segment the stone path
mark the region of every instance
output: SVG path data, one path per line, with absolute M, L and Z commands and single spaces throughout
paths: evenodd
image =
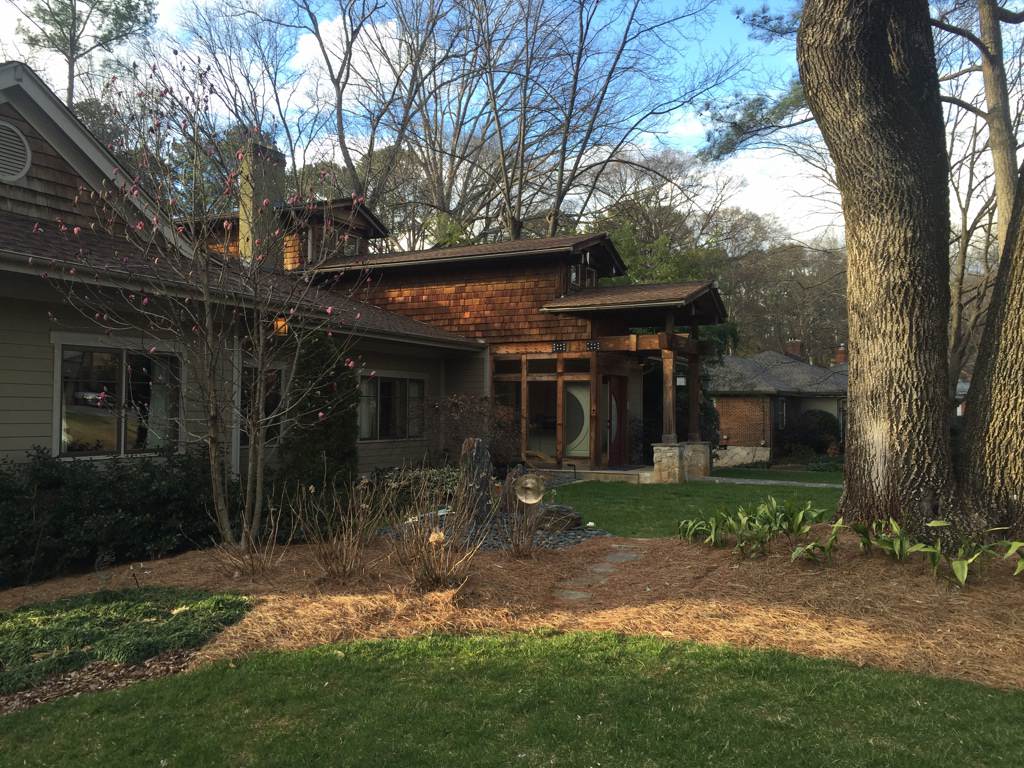
M 588 601 L 593 596 L 589 590 L 606 582 L 611 575 L 617 571 L 622 564 L 640 559 L 644 555 L 643 546 L 637 543 L 615 543 L 603 560 L 590 565 L 584 573 L 562 582 L 557 586 L 554 595 L 557 599 L 571 602 Z
M 804 482 L 800 481 L 744 478 L 721 477 L 713 476 L 712 477 L 692 478 L 691 480 L 697 482 L 704 482 L 720 484 L 755 485 L 768 485 L 791 486 L 813 488 L 820 488 L 843 489 L 843 484 L 827 483 Z

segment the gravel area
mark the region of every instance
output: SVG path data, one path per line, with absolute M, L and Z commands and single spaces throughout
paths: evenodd
M 576 545 L 595 537 L 607 537 L 612 535 L 602 529 L 584 527 L 584 528 L 553 532 L 545 531 L 538 531 L 535 535 L 535 542 L 538 547 L 549 549 L 562 549 Z M 507 536 L 502 532 L 497 524 L 492 524 L 491 529 L 486 535 L 483 545 L 484 549 L 498 550 L 508 548 Z

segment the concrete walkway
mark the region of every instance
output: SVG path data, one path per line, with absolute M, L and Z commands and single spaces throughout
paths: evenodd
M 722 484 L 751 485 L 767 485 L 790 486 L 814 488 L 843 489 L 843 484 L 827 483 L 820 483 L 785 480 L 779 480 L 744 478 L 720 477 L 710 476 L 712 477 L 691 478 L 692 481 Z

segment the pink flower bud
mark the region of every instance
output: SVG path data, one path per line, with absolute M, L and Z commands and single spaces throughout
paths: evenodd
M 333 313 L 333 307 L 329 305 L 326 309 L 326 314 L 328 315 L 332 315 Z

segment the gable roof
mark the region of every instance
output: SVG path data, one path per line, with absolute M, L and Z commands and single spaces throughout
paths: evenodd
M 113 287 L 167 285 L 174 281 L 174 273 L 160 266 L 125 237 L 83 229 L 78 235 L 58 221 L 45 221 L 5 212 L 0 218 L 0 269 L 31 274 L 61 274 L 61 279 Z M 64 158 L 87 185 L 98 191 L 111 184 L 121 187 L 131 182 L 132 175 L 93 135 L 29 67 L 19 62 L 0 63 L 0 99 L 11 103 L 49 145 Z M 297 310 L 318 312 L 332 306 L 331 320 L 336 326 L 361 335 L 412 340 L 454 347 L 479 348 L 481 343 L 352 299 L 324 284 L 297 291 L 303 276 L 268 274 L 283 301 L 301 295 Z M 225 301 L 246 302 L 240 279 L 234 280 L 227 270 L 220 291 Z M 139 195 L 124 195 L 147 220 L 158 207 L 143 189 Z M 161 222 L 168 243 L 178 241 L 170 222 Z M 183 295 L 195 289 L 192 285 L 180 284 Z
M 848 376 L 845 370 L 827 369 L 810 364 L 778 352 L 766 351 L 749 357 L 724 356 L 721 365 L 709 367 L 710 380 L 709 393 L 713 395 L 732 395 L 747 394 L 768 395 L 827 396 L 846 397 Z
M 326 272 L 357 268 L 370 268 L 379 269 L 478 261 L 487 261 L 548 255 L 581 255 L 589 253 L 594 260 L 600 262 L 610 276 L 625 275 L 626 267 L 607 233 L 597 233 L 584 235 L 569 235 L 545 238 L 536 238 L 427 249 L 423 250 L 341 257 L 330 260 L 318 267 L 317 271 Z
M 0 217 L 0 270 L 47 276 L 94 285 L 137 290 L 155 289 L 166 290 L 178 281 L 183 295 L 195 290 L 194 286 L 179 282 L 180 273 L 163 269 L 125 238 L 83 229 L 78 235 L 56 223 L 39 222 L 29 217 L 6 214 Z M 327 307 L 331 307 L 331 325 L 341 331 L 349 331 L 363 336 L 409 340 L 450 347 L 480 348 L 482 343 L 350 298 L 346 292 L 334 289 L 328 285 L 302 285 L 303 276 L 293 273 L 269 273 L 265 274 L 271 298 L 276 295 L 281 303 L 298 309 L 322 317 Z M 217 276 L 224 279 L 218 290 L 225 300 L 245 304 L 247 298 L 241 278 L 233 282 L 230 269 Z

